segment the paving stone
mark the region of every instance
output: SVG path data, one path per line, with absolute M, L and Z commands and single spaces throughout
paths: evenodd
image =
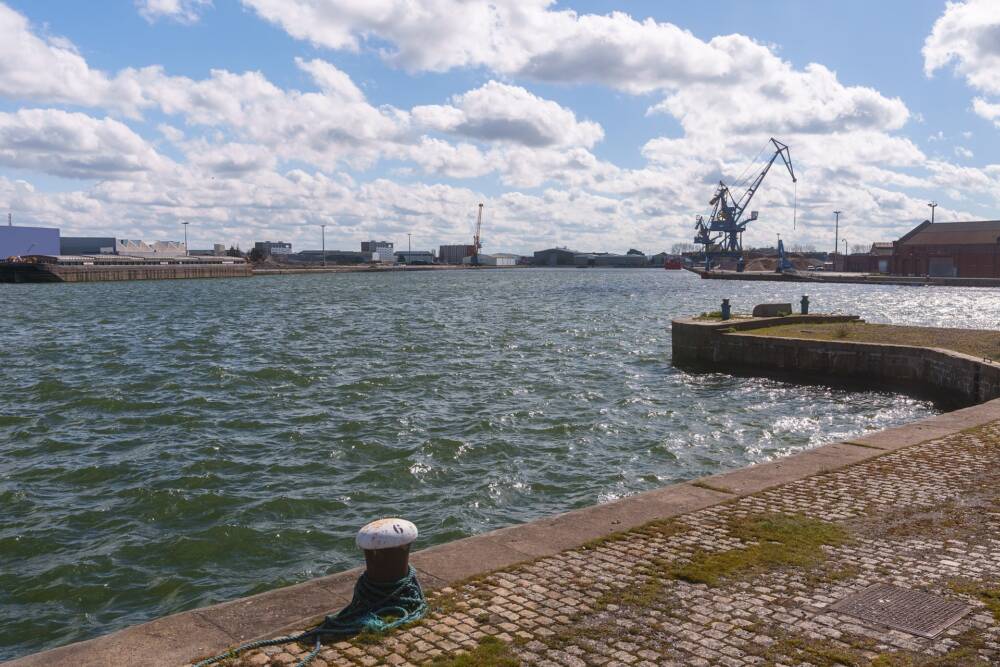
M 793 647 L 812 641 L 855 651 L 870 660 L 885 651 L 906 650 L 929 658 L 947 655 L 972 633 L 978 637 L 980 660 L 1000 665 L 1000 624 L 976 596 L 960 595 L 950 584 L 958 578 L 1000 586 L 1000 502 L 1000 459 L 1000 421 L 985 427 L 902 448 L 842 469 L 809 477 L 678 517 L 671 531 L 632 530 L 594 547 L 570 550 L 448 589 L 449 612 L 433 610 L 423 622 L 373 643 L 335 642 L 322 651 L 327 665 L 419 665 L 438 656 L 473 650 L 483 637 L 494 636 L 507 643 L 520 662 L 535 665 L 630 665 L 804 665 L 810 662 Z M 748 547 L 732 530 L 748 517 L 761 513 L 802 515 L 842 524 L 856 536 L 853 542 L 823 549 L 827 559 L 821 571 L 781 568 L 760 572 L 748 580 L 733 578 L 711 587 L 661 577 L 656 595 L 641 606 L 628 600 L 650 580 L 649 567 L 689 562 L 700 551 L 717 553 Z M 942 635 L 929 639 L 866 624 L 830 609 L 834 602 L 877 583 L 887 583 L 961 600 L 975 608 Z M 947 524 L 915 521 L 913 529 L 897 530 L 900 516 L 940 516 L 949 507 L 980 503 L 978 530 L 963 531 Z M 245 665 L 283 665 L 304 654 L 302 647 L 271 647 L 245 655 Z

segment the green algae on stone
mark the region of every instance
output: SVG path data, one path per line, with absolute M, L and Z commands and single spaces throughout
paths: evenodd
M 718 584 L 721 579 L 735 575 L 766 570 L 784 566 L 807 567 L 821 563 L 826 557 L 821 547 L 843 544 L 849 539 L 844 529 L 837 525 L 798 514 L 762 514 L 731 522 L 729 533 L 748 544 L 748 546 L 719 552 L 697 551 L 688 563 L 667 565 L 668 575 L 690 583 Z

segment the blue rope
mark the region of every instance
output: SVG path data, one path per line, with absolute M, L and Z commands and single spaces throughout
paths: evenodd
M 349 605 L 334 615 L 327 616 L 319 626 L 293 636 L 248 642 L 235 648 L 197 663 L 193 667 L 207 667 L 250 650 L 271 646 L 314 640 L 313 649 L 294 667 L 305 667 L 320 653 L 323 639 L 349 637 L 363 632 L 384 633 L 422 618 L 429 609 L 416 576 L 416 570 L 411 566 L 406 576 L 399 580 L 391 582 L 373 582 L 368 579 L 367 572 L 361 575 L 355 586 L 352 599 Z

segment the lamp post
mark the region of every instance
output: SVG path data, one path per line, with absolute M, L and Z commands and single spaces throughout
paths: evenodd
M 325 268 L 327 263 L 327 258 L 325 252 L 325 230 L 326 224 L 321 224 L 322 246 L 322 263 Z
M 931 218 L 931 223 L 934 223 L 935 219 L 935 210 L 938 205 L 937 202 L 933 201 L 927 204 L 931 209 L 932 213 Z
M 188 237 L 187 230 L 190 223 L 187 221 L 183 221 L 182 224 L 184 228 L 184 238 L 185 256 L 189 256 L 188 245 Z
M 834 211 L 835 217 L 835 241 L 834 256 L 836 256 L 839 246 L 839 217 L 842 211 Z

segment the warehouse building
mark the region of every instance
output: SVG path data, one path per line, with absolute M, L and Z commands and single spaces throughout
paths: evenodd
M 575 266 L 575 256 L 579 254 L 578 252 L 564 248 L 553 248 L 534 252 L 534 264 L 538 266 Z
M 260 253 L 260 257 L 266 258 L 275 255 L 292 255 L 292 244 L 287 242 L 256 241 L 253 248 Z
M 22 255 L 59 255 L 59 230 L 54 227 L 16 227 L 10 225 L 0 228 L 0 261 Z
M 648 266 L 648 261 L 645 255 L 639 254 L 627 254 L 623 255 L 610 253 L 581 253 L 574 256 L 574 262 L 577 267 L 599 267 L 622 268 L 644 268 Z
M 0 226 L 0 261 L 12 256 L 35 255 L 59 255 L 60 237 L 59 228 L 53 228 L 18 226 Z
M 520 258 L 519 255 L 507 253 L 494 253 L 492 254 L 479 254 L 477 259 L 480 266 L 516 266 Z M 472 256 L 463 258 L 463 263 L 467 265 L 472 264 Z
M 973 278 L 1000 278 L 1000 220 L 939 223 L 925 221 L 893 244 L 892 271 L 895 275 Z
M 435 263 L 435 257 L 433 251 L 429 250 L 409 250 L 405 251 L 396 251 L 395 256 L 398 263 L 409 265 L 429 265 Z
M 156 241 L 148 242 L 140 240 L 120 239 L 112 237 L 61 237 L 59 245 L 59 254 L 66 255 L 121 255 L 145 257 L 182 257 L 187 255 L 187 250 L 184 242 L 174 241 Z
M 476 246 L 469 244 L 465 245 L 443 245 L 439 246 L 438 261 L 443 264 L 462 264 L 466 258 L 476 254 Z
M 114 254 L 117 240 L 113 237 L 62 237 L 60 240 L 60 249 L 58 254 L 67 255 L 91 255 Z
M 395 263 L 394 245 L 392 242 L 371 240 L 361 242 L 361 249 L 362 253 L 366 253 L 370 262 L 377 263 Z
M 292 263 L 299 262 L 314 264 L 324 263 L 338 265 L 349 265 L 369 263 L 371 259 L 371 253 L 355 251 L 335 250 L 304 250 L 297 253 L 282 256 L 280 260 Z

